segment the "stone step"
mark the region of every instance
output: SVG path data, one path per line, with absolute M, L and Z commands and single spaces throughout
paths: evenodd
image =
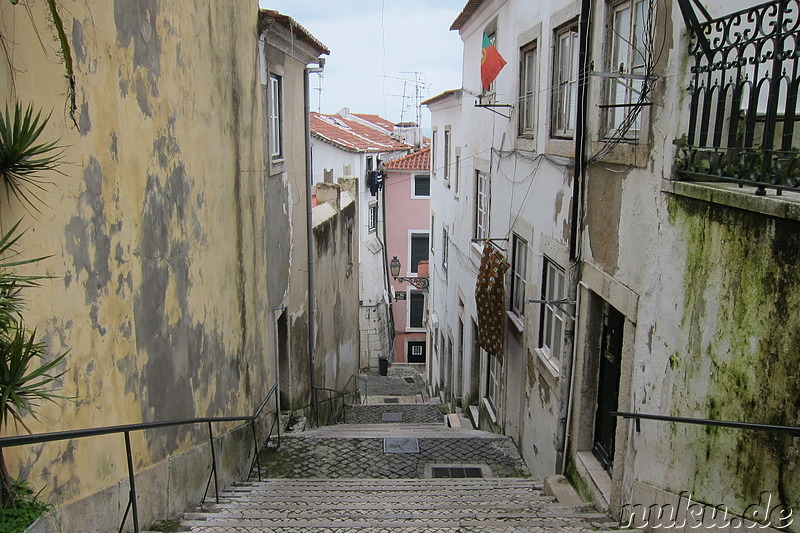
M 526 478 L 493 478 L 489 479 L 401 479 L 383 480 L 361 479 L 275 479 L 238 485 L 222 493 L 221 503 L 207 502 L 201 512 L 185 513 L 181 526 L 203 533 L 251 531 L 333 531 L 340 533 L 351 531 L 401 531 L 486 532 L 494 531 L 581 532 L 609 528 L 610 523 L 605 515 L 590 510 L 555 503 L 554 498 L 544 495 L 540 482 Z
M 446 427 L 442 422 L 438 424 L 341 424 L 321 427 L 296 434 L 288 434 L 280 438 L 294 438 L 443 438 L 496 439 L 500 437 L 496 434 L 489 432 L 471 429 Z

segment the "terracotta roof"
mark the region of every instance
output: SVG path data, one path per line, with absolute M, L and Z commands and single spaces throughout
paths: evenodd
M 430 155 L 431 149 L 428 147 L 410 154 L 398 159 L 385 163 L 384 166 L 384 170 L 430 170 Z
M 374 128 L 355 121 L 346 119 L 338 115 L 328 115 L 310 112 L 310 127 L 312 136 L 347 151 L 354 152 L 386 152 L 411 150 L 413 146 L 401 142 L 381 132 Z
M 468 0 L 465 6 L 462 11 L 456 19 L 451 25 L 450 30 L 460 30 L 469 19 L 481 5 L 485 0 Z
M 259 9 L 259 19 L 269 18 L 274 20 L 293 32 L 295 36 L 302 41 L 307 43 L 320 54 L 330 55 L 329 49 L 317 39 L 306 29 L 289 16 L 280 13 L 274 10 Z
M 391 132 L 394 128 L 395 124 L 388 120 L 383 118 L 376 114 L 363 114 L 353 113 L 353 115 L 387 130 Z

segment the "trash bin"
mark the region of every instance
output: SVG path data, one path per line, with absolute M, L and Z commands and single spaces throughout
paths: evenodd
M 388 358 L 379 358 L 379 372 L 381 376 L 387 376 L 388 374 L 388 369 L 389 363 Z

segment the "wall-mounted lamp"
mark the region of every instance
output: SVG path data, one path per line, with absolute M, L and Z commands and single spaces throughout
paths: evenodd
M 429 277 L 415 276 L 417 277 L 400 277 L 399 275 L 401 267 L 401 263 L 397 256 L 393 256 L 393 257 L 389 264 L 390 272 L 394 279 L 396 281 L 400 283 L 408 283 L 420 290 L 427 290 L 429 286 Z

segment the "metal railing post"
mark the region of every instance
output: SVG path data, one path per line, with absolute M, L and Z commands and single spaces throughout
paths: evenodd
M 261 480 L 261 468 L 259 454 L 257 434 L 256 427 L 256 419 L 254 419 L 251 424 L 252 432 L 254 443 L 254 461 L 257 467 L 258 477 L 259 483 Z M 248 480 L 250 476 L 248 473 Z M 252 470 L 252 464 L 251 466 L 251 472 Z
M 208 422 L 208 426 L 212 459 L 212 472 L 214 477 L 215 495 L 215 500 L 218 505 L 219 499 L 218 480 L 216 459 L 212 426 L 211 422 Z
M 134 530 L 135 533 L 139 533 L 140 531 L 139 526 L 135 484 L 130 437 L 130 432 L 125 430 L 124 435 L 126 447 L 127 462 L 129 475 L 129 485 L 130 489 L 129 496 L 129 504 L 128 508 L 132 510 L 132 515 Z M 120 530 L 121 531 L 127 516 L 128 511 L 127 509 L 121 525 Z

